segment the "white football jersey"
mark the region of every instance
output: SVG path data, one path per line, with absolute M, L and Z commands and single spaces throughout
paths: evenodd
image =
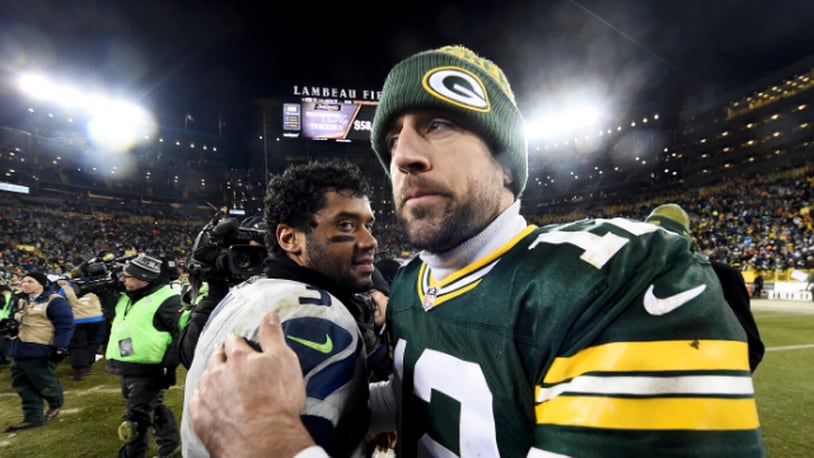
M 344 305 L 336 298 L 323 289 L 295 281 L 258 276 L 232 288 L 227 296 L 215 308 L 199 338 L 191 367 L 186 375 L 184 405 L 181 429 L 183 456 L 190 458 L 210 456 L 193 429 L 188 412 L 188 406 L 209 357 L 224 341 L 229 334 L 236 334 L 257 343 L 259 321 L 266 312 L 278 310 L 289 345 L 298 354 L 306 385 L 306 404 L 302 414 L 304 422 L 317 443 L 336 455 L 355 455 L 367 429 L 366 415 L 367 407 L 367 379 L 364 348 L 357 323 Z

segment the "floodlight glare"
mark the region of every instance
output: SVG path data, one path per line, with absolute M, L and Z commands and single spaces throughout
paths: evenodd
M 154 135 L 157 130 L 157 124 L 152 115 L 144 109 L 122 101 L 112 101 L 103 106 L 98 106 L 94 115 L 88 123 L 87 132 L 89 139 L 101 150 L 111 152 L 120 152 L 129 150 L 135 143 L 146 137 Z
M 43 75 L 35 74 L 24 74 L 19 76 L 17 81 L 20 91 L 34 99 L 59 106 L 67 110 L 80 112 L 89 118 L 87 132 L 89 139 L 104 152 L 126 151 L 137 142 L 154 135 L 157 130 L 157 123 L 153 115 L 143 108 L 121 99 L 115 99 L 95 90 L 84 90 L 69 84 L 58 84 Z
M 53 82 L 41 75 L 35 74 L 26 74 L 20 76 L 17 81 L 19 89 L 25 94 L 37 100 L 47 100 L 52 99 L 57 90 Z
M 527 123 L 526 131 L 529 141 L 542 140 L 554 140 L 564 138 L 571 138 L 596 129 L 603 116 L 602 109 L 592 104 L 585 103 L 574 105 L 573 108 L 564 108 L 556 113 L 550 113 Z

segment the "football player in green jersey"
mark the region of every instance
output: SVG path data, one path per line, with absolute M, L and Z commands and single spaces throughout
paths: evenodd
M 393 378 L 371 388 L 372 431 L 398 427 L 398 456 L 615 457 L 644 456 L 742 457 L 765 456 L 750 371 L 745 333 L 724 300 L 719 283 L 707 260 L 690 250 L 689 240 L 651 224 L 618 218 L 539 227 L 528 225 L 520 213 L 520 200 L 528 175 L 525 125 L 505 76 L 494 63 L 461 46 L 450 46 L 413 55 L 394 66 L 386 79 L 372 127 L 372 146 L 391 176 L 395 210 L 405 223 L 411 243 L 423 252 L 399 271 L 392 285 L 386 321 L 395 341 Z M 324 456 L 292 421 L 302 399 L 274 399 L 267 384 L 284 393 L 283 383 L 295 369 L 280 363 L 288 358 L 273 317 L 267 317 L 260 332 L 266 354 L 257 353 L 234 339 L 210 362 L 205 389 L 197 393 L 192 411 L 194 425 L 209 446 L 219 450 L 231 443 L 234 450 L 266 456 Z M 259 438 L 236 431 L 263 431 L 270 431 Z M 285 427 L 285 436 L 271 432 L 275 425 Z M 265 380 L 266 385 L 257 388 L 246 380 Z

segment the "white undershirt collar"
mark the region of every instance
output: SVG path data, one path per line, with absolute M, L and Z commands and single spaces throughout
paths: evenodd
M 418 256 L 431 268 L 433 278 L 438 281 L 494 251 L 509 241 L 528 226 L 524 217 L 520 215 L 520 202 L 517 200 L 505 210 L 481 232 L 452 249 L 442 253 L 431 253 L 423 250 Z

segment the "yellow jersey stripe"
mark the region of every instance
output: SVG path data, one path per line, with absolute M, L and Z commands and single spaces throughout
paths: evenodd
M 554 360 L 546 374 L 543 383 L 548 384 L 560 383 L 586 373 L 597 372 L 685 371 L 725 370 L 749 371 L 747 343 L 739 341 L 719 340 L 679 340 L 671 341 L 615 342 L 587 348 L 570 357 L 559 357 Z
M 535 409 L 537 424 L 632 430 L 751 430 L 759 427 L 757 409 L 754 399 L 690 398 L 653 398 L 637 399 L 590 396 L 561 396 L 549 401 L 538 405 Z

